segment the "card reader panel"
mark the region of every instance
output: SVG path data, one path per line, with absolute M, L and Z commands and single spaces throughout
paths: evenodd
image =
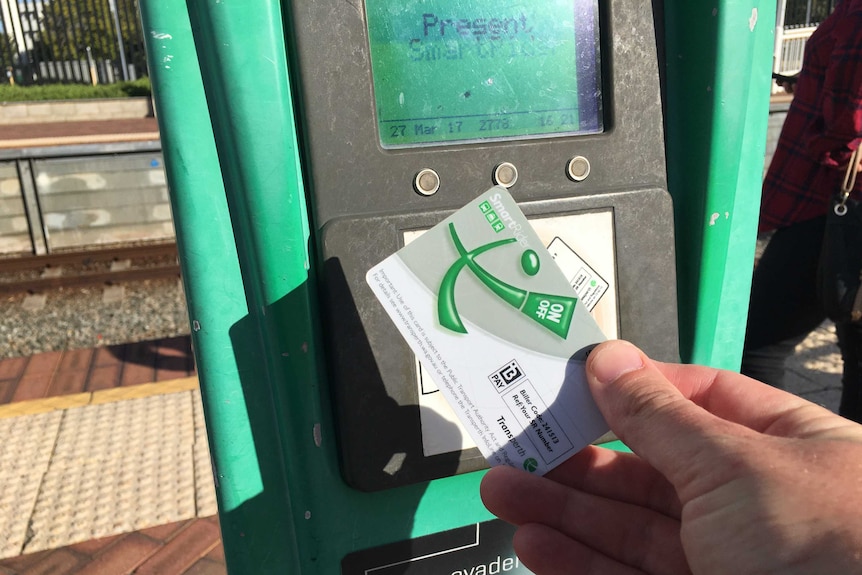
M 667 189 L 657 51 L 652 3 L 635 0 L 554 0 L 542 8 L 528 2 L 505 6 L 506 14 L 492 13 L 499 4 L 484 0 L 367 0 L 355 2 L 288 2 L 298 77 L 298 99 L 306 182 L 319 259 L 330 384 L 335 405 L 343 473 L 349 484 L 364 490 L 377 490 L 485 467 L 477 450 L 445 451 L 425 457 L 422 439 L 423 408 L 418 404 L 417 368 L 414 358 L 365 283 L 365 272 L 402 246 L 405 232 L 428 229 L 494 184 L 505 185 L 529 218 L 612 210 L 617 287 L 615 307 L 620 337 L 634 340 L 655 358 L 677 359 L 673 222 Z M 576 101 L 556 93 L 561 112 L 543 117 L 530 116 L 544 108 L 509 97 L 518 91 L 478 102 L 465 82 L 481 80 L 481 70 L 494 70 L 483 89 L 519 81 L 527 73 L 532 90 L 579 91 Z M 505 35 L 507 21 L 512 42 L 508 49 L 556 45 L 581 55 L 569 64 L 559 64 L 565 54 L 538 53 L 538 58 L 512 68 L 505 57 L 491 64 L 476 61 L 489 53 L 475 30 L 487 30 L 495 17 L 494 35 Z M 407 76 L 381 78 L 391 67 L 407 69 L 387 49 L 425 49 L 418 66 L 433 66 L 419 82 L 415 65 Z M 415 131 L 403 146 L 379 129 L 402 124 L 400 116 L 380 110 L 400 101 L 399 81 L 404 87 L 405 109 L 417 111 L 402 125 Z M 472 103 L 462 111 L 478 120 L 467 140 L 438 134 L 459 114 L 457 102 L 469 92 Z M 575 45 L 558 28 L 544 34 L 536 26 L 556 20 L 542 10 L 565 10 L 569 4 L 574 11 Z M 430 39 L 436 33 L 462 59 L 435 61 L 440 38 Z M 459 430 L 440 421 L 434 432 L 458 441 Z M 581 10 L 590 10 L 592 23 L 578 32 Z M 499 127 L 498 137 L 483 137 L 482 120 L 491 128 Z M 539 121 L 522 131 L 515 117 Z M 574 106 L 580 110 L 577 121 L 570 115 Z M 593 84 L 593 93 L 581 93 L 583 87 Z M 454 98 L 447 88 L 459 88 Z
M 372 491 L 484 468 L 488 465 L 475 448 L 426 456 L 423 444 L 423 423 L 437 435 L 432 442 L 446 444 L 459 443 L 461 431 L 454 425 L 423 409 L 416 381 L 418 376 L 416 360 L 364 280 L 366 271 L 402 246 L 405 231 L 428 229 L 449 215 L 451 210 L 426 213 L 339 219 L 331 222 L 323 229 L 323 302 L 326 337 L 343 472 L 348 483 L 362 490 Z M 666 190 L 646 189 L 579 198 L 520 204 L 527 217 L 538 222 L 549 217 L 611 211 L 613 215 L 614 246 L 619 336 L 637 342 L 650 356 L 664 360 L 677 360 L 676 330 L 658 329 L 654 326 L 677 325 L 675 290 L 659 279 L 674 276 L 672 207 Z

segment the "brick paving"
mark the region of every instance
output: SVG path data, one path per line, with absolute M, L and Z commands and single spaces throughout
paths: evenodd
M 156 118 L 138 118 L 114 120 L 63 122 L 38 124 L 12 124 L 0 126 L 0 148 L 6 148 L 53 145 L 58 143 L 62 144 L 85 143 L 91 140 L 102 142 L 119 142 L 134 139 L 159 140 L 158 127 Z
M 139 342 L 108 346 L 100 348 L 45 352 L 28 357 L 11 358 L 0 360 L 0 404 L 65 395 L 188 377 L 195 374 L 195 369 L 189 336 L 183 336 L 152 341 Z
M 176 522 L 131 533 L 84 542 L 59 549 L 34 553 L 0 561 L 0 575 L 121 575 L 126 573 L 169 575 L 224 575 L 226 571 L 217 518 L 213 517 Z
M 132 574 L 185 575 L 225 575 L 226 569 L 217 516 L 177 522 L 63 547 L 0 560 L 0 575 L 115 575 Z M 19 401 L 38 399 L 176 379 L 195 375 L 195 370 L 189 336 L 183 336 L 152 341 L 131 343 L 91 349 L 68 350 L 0 360 L 0 403 L 6 404 Z

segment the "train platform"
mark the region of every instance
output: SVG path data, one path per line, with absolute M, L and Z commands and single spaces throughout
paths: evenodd
M 23 148 L 112 143 L 121 142 L 154 141 L 159 139 L 159 131 L 156 119 L 152 117 L 140 118 L 88 121 L 58 122 L 35 124 L 12 124 L 0 126 L 0 149 L 16 149 Z
M 151 341 L 38 354 L 0 360 L 0 484 L 5 486 L 0 498 L 0 575 L 73 574 L 99 575 L 146 574 L 171 575 L 224 575 L 226 571 L 197 380 L 188 335 Z M 835 410 L 840 394 L 840 362 L 832 325 L 826 323 L 800 346 L 789 367 L 791 391 Z
M 171 575 L 223 575 L 226 571 L 218 524 L 215 494 L 199 392 L 188 335 L 151 341 L 45 353 L 0 360 L 0 483 L 5 487 L 0 497 L 0 575 L 49 574 L 121 575 L 125 573 Z

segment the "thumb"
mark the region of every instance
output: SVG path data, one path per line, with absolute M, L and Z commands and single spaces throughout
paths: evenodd
M 684 489 L 693 476 L 699 462 L 714 462 L 719 454 L 720 442 L 730 436 L 739 436 L 744 433 L 740 426 L 716 417 L 685 397 L 659 370 L 641 350 L 626 341 L 609 341 L 599 345 L 590 353 L 586 365 L 587 379 L 595 401 L 611 428 L 626 445 L 660 472 L 678 489 Z

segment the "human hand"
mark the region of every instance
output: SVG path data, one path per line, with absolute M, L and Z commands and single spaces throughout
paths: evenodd
M 489 510 L 519 527 L 513 544 L 524 565 L 539 575 L 573 574 L 698 573 L 862 574 L 862 427 L 809 402 L 736 373 L 697 366 L 655 363 L 628 342 L 612 341 L 598 345 L 587 360 L 587 376 L 594 398 L 610 426 L 635 454 L 620 453 L 591 445 L 543 478 L 510 467 L 493 467 L 482 480 L 481 495 Z
M 781 74 L 773 73 L 773 78 L 778 86 L 784 89 L 786 93 L 793 95 L 795 91 L 796 82 L 797 84 L 799 73 L 791 76 Z
M 792 95 L 794 94 L 796 82 L 780 81 L 777 81 L 778 86 L 784 89 L 785 93 Z

